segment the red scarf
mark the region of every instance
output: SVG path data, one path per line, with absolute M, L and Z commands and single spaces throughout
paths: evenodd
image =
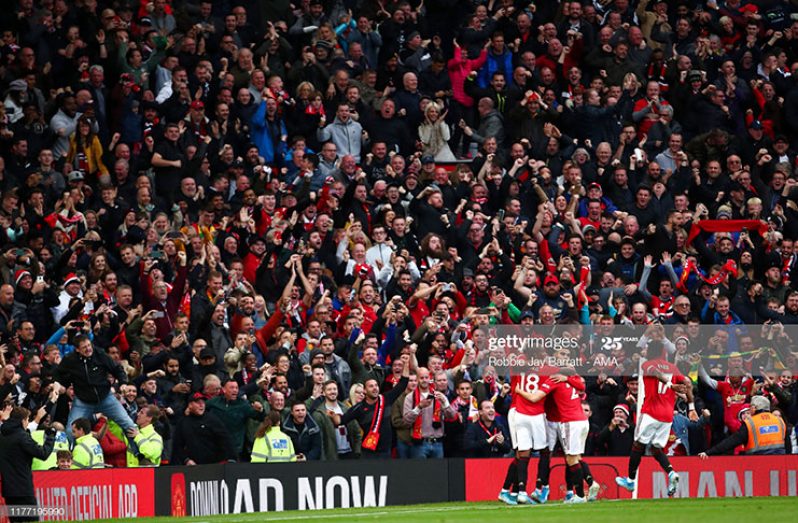
M 683 293 L 687 293 L 688 291 L 686 284 L 688 278 L 691 272 L 695 272 L 698 276 L 698 277 L 711 286 L 714 286 L 719 284 L 725 280 L 729 274 L 735 274 L 737 270 L 736 262 L 730 259 L 722 266 L 720 272 L 714 276 L 708 277 L 703 276 L 699 271 L 696 265 L 690 260 L 688 260 L 682 272 L 677 288 Z
M 420 412 L 418 416 L 415 420 L 411 436 L 413 440 L 422 440 L 422 415 Z M 441 409 L 440 402 L 437 401 L 433 392 L 429 392 L 432 400 L 433 414 L 433 422 L 437 422 L 440 423 L 441 419 Z M 421 400 L 421 392 L 419 388 L 415 388 L 414 395 L 413 406 L 416 407 Z
M 758 232 L 763 237 L 768 230 L 767 223 L 757 220 L 702 220 L 693 224 L 686 242 L 686 246 L 690 244 L 702 231 L 707 232 L 739 232 L 745 229 Z
M 385 408 L 385 400 L 382 394 L 380 394 L 377 399 L 371 424 L 369 431 L 364 437 L 361 447 L 375 452 L 380 438 L 380 428 L 384 414 Z

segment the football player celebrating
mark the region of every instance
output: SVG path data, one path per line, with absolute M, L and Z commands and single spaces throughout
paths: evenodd
M 693 401 L 692 382 L 681 374 L 677 367 L 667 361 L 665 348 L 660 340 L 651 340 L 648 345 L 646 354 L 650 359 L 642 364 L 642 372 L 644 388 L 644 396 L 640 418 L 637 428 L 628 466 L 628 477 L 616 477 L 616 484 L 630 491 L 634 491 L 636 483 L 636 474 L 646 447 L 651 444 L 653 456 L 668 475 L 668 494 L 671 498 L 677 490 L 679 479 L 663 450 L 668 441 L 672 423 L 677 391 L 686 393 L 689 404 L 689 419 L 696 422 L 698 418 Z

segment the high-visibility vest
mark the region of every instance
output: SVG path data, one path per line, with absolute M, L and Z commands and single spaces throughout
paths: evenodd
M 746 420 L 746 424 L 748 431 L 748 439 L 744 450 L 746 454 L 781 454 L 785 453 L 784 445 L 785 445 L 786 427 L 782 418 L 768 412 L 760 412 Z
M 88 434 L 81 437 L 76 440 L 73 450 L 73 469 L 85 469 L 104 468 L 104 455 L 100 444 L 92 435 Z
M 251 454 L 251 463 L 259 463 L 296 462 L 296 457 L 292 441 L 290 437 L 281 431 L 279 427 L 273 427 L 262 437 L 256 438 L 254 442 Z
M 155 430 L 153 425 L 148 425 L 139 429 L 139 433 L 133 440 L 138 447 L 138 451 L 148 462 L 144 464 L 140 464 L 139 458 L 131 452 L 129 444 L 126 459 L 128 467 L 151 466 L 160 466 L 163 449 L 163 439 Z
M 60 450 L 70 450 L 70 445 L 66 434 L 59 430 L 56 435 L 53 450 L 45 461 L 34 458 L 32 462 L 32 470 L 48 470 L 57 467 L 57 452 Z M 32 438 L 38 445 L 43 445 L 45 437 L 45 430 L 37 430 L 31 433 Z

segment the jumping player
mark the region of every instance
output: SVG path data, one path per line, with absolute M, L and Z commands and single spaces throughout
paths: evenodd
M 668 494 L 671 498 L 676 492 L 680 478 L 674 470 L 663 450 L 668 441 L 673 419 L 673 413 L 676 400 L 676 392 L 684 392 L 687 396 L 689 404 L 689 420 L 698 421 L 693 400 L 692 382 L 680 373 L 677 367 L 666 360 L 665 348 L 660 340 L 651 340 L 647 348 L 647 355 L 650 359 L 642 364 L 644 395 L 640 419 L 636 429 L 635 440 L 632 447 L 628 468 L 628 477 L 616 477 L 616 484 L 630 491 L 634 491 L 636 480 L 636 474 L 646 447 L 651 444 L 653 456 L 668 475 Z

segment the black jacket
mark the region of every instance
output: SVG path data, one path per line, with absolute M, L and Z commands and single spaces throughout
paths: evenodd
M 44 460 L 50 455 L 53 449 L 55 439 L 54 435 L 46 435 L 43 446 L 38 445 L 27 431 L 23 428 L 20 420 L 10 419 L 4 423 L 0 429 L 0 477 L 2 477 L 2 494 L 4 498 L 15 497 L 31 497 L 35 495 L 31 470 L 33 458 Z
M 313 461 L 322 459 L 323 447 L 323 443 L 321 429 L 314 419 L 308 414 L 301 429 L 298 429 L 290 413 L 282 425 L 282 429 L 291 439 L 293 443 L 294 449 L 297 454 L 303 454 L 307 460 Z
M 74 386 L 75 395 L 82 401 L 89 403 L 99 403 L 110 393 L 111 385 L 108 380 L 108 374 L 112 375 L 121 384 L 127 383 L 127 376 L 123 368 L 111 359 L 103 350 L 95 348 L 90 358 L 85 358 L 76 351 L 67 355 L 55 371 L 55 379 L 65 387 Z
M 491 427 L 489 428 L 480 422 L 474 423 L 468 423 L 465 432 L 463 441 L 464 445 L 465 455 L 469 457 L 483 458 L 490 457 L 502 457 L 512 450 L 511 438 L 507 427 L 501 418 L 497 417 Z M 492 444 L 487 441 L 495 432 L 500 432 L 504 437 L 504 442 L 500 444 L 495 441 Z
M 385 402 L 385 409 L 379 429 L 379 439 L 376 452 L 381 453 L 389 452 L 392 446 L 392 437 L 393 429 L 391 425 L 391 406 L 401 395 L 407 387 L 408 382 L 408 378 L 402 377 L 395 387 L 383 395 Z M 365 434 L 369 432 L 374 415 L 376 404 L 370 405 L 364 400 L 351 407 L 342 417 L 340 423 L 344 425 L 348 424 L 351 420 L 356 420 Z
M 171 463 L 181 465 L 190 459 L 199 464 L 206 464 L 217 463 L 228 460 L 236 460 L 237 456 L 228 431 L 220 419 L 212 414 L 206 413 L 201 416 L 188 415 L 181 419 L 177 426 L 173 436 L 173 442 Z

